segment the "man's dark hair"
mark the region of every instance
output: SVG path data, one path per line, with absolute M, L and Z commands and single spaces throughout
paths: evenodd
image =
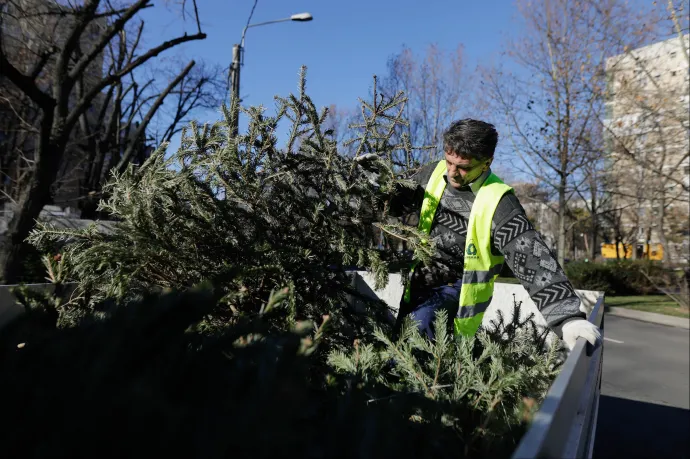
M 465 157 L 479 160 L 483 160 L 492 158 L 498 141 L 498 134 L 494 125 L 481 121 L 470 119 L 464 119 L 453 122 L 444 134 L 443 138 L 444 144 L 444 151 L 453 153 Z

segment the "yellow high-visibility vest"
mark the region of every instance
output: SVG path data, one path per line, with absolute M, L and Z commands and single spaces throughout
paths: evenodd
M 467 237 L 465 246 L 464 267 L 458 312 L 454 320 L 454 330 L 456 335 L 473 336 L 481 324 L 484 314 L 492 299 L 494 283 L 500 272 L 505 258 L 491 254 L 491 226 L 494 213 L 502 196 L 513 189 L 501 181 L 495 174 L 491 173 L 486 179 L 477 192 L 470 214 Z M 435 213 L 446 186 L 446 182 L 443 176 L 446 170 L 445 159 L 438 163 L 427 184 L 420 214 L 418 229 L 426 234 L 430 233 Z M 409 302 L 412 295 L 409 281 L 404 294 L 404 301 Z M 414 272 L 415 263 L 410 270 Z

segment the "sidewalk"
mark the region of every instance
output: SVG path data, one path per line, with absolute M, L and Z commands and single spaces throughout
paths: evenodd
M 690 319 L 670 316 L 666 315 L 624 308 L 622 307 L 611 307 L 606 309 L 605 314 L 611 315 L 647 322 L 679 328 L 690 329 Z

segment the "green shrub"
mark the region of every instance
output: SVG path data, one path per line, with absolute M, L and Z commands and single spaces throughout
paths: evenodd
M 567 276 L 576 289 L 604 291 L 607 296 L 645 295 L 659 293 L 656 286 L 643 274 L 643 270 L 654 277 L 661 278 L 668 275 L 660 264 L 648 261 L 638 261 L 623 260 L 619 261 L 609 261 L 601 263 L 593 263 L 577 261 L 566 264 L 565 269 Z

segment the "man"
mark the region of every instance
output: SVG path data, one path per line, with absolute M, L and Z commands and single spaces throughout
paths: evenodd
M 492 124 L 466 118 L 453 123 L 444 134 L 445 159 L 425 166 L 412 178 L 418 185 L 416 189 L 400 191 L 391 201 L 391 215 L 403 217 L 404 223 L 416 225 L 435 242 L 437 255 L 428 266 L 413 266 L 411 281 L 402 301 L 399 318 L 409 314 L 418 322 L 420 330 L 433 340 L 435 313 L 441 309 L 447 310 L 456 334 L 472 335 L 476 332 L 492 296 L 494 281 L 505 262 L 521 282 L 553 331 L 572 349 L 578 337 L 583 337 L 594 345 L 602 339 L 598 328 L 586 320 L 580 309 L 580 301 L 561 267 L 527 217 L 512 189 L 501 181 L 490 169 L 499 135 Z

